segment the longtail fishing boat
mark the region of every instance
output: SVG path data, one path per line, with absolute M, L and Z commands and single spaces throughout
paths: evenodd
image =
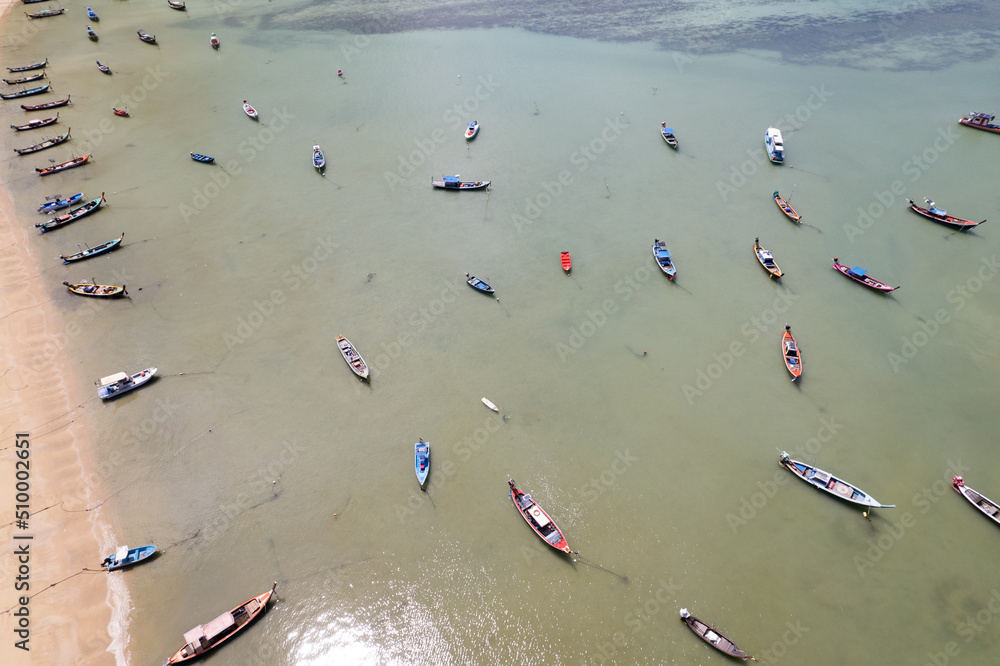
M 782 348 L 783 356 L 786 367 L 792 376 L 792 382 L 795 382 L 801 376 L 802 370 L 802 365 L 800 353 L 797 343 L 790 330 L 791 326 L 786 324 L 782 339 Z
M 60 8 L 58 9 L 49 9 L 45 10 L 35 13 L 29 13 L 25 12 L 25 14 L 28 18 L 35 19 L 51 17 L 60 15 L 65 12 L 65 8 Z
M 59 255 L 65 265 L 67 264 L 87 259 L 113 250 L 119 247 L 123 241 L 124 233 L 118 238 L 112 239 L 94 247 L 89 247 L 85 250 L 69 255 Z
M 24 66 L 16 67 L 7 67 L 9 72 L 21 72 L 44 68 L 47 67 L 48 63 L 47 58 L 42 62 L 36 63 Z
M 39 80 L 46 77 L 46 72 L 41 73 L 30 76 L 23 77 L 19 79 L 3 79 L 3 82 L 9 85 L 18 85 Z
M 66 141 L 70 138 L 70 129 L 68 129 L 66 133 L 63 134 L 26 148 L 22 149 L 13 149 L 20 155 L 24 155 L 40 151 L 53 146 L 58 145 Z
M 84 282 L 80 283 L 70 283 L 64 280 L 63 284 L 67 287 L 70 292 L 78 295 L 105 298 L 113 298 L 128 295 L 125 285 L 120 286 L 112 285 L 104 285 Z
M 53 124 L 58 121 L 59 117 L 57 113 L 57 116 L 44 119 L 38 119 L 32 120 L 25 124 L 21 125 L 10 125 L 11 128 L 17 131 L 24 131 L 38 128 Z
M 680 611 L 680 617 L 693 632 L 713 647 L 729 656 L 744 660 L 756 660 L 741 649 L 730 639 L 713 627 L 692 615 L 683 607 Z
M 781 451 L 779 458 L 779 463 L 800 478 L 814 487 L 843 500 L 870 508 L 895 508 L 895 505 L 884 505 L 857 487 L 843 480 L 813 466 L 796 460 L 792 460 L 787 452 Z
M 884 293 L 889 293 L 900 287 L 894 287 L 885 282 L 874 278 L 868 275 L 866 269 L 856 266 L 851 268 L 838 262 L 838 257 L 833 257 L 833 268 L 842 274 L 863 285 L 877 291 Z
M 43 223 L 36 223 L 35 227 L 40 229 L 42 233 L 64 226 L 82 218 L 98 210 L 104 201 L 104 192 L 102 195 L 96 199 L 92 200 L 81 206 L 72 210 L 64 215 L 51 219 Z
M 88 161 L 91 156 L 90 154 L 78 157 L 77 157 L 62 163 L 57 164 L 43 169 L 35 168 L 36 172 L 41 176 L 49 175 L 68 169 L 83 165 Z
M 50 88 L 50 84 L 44 84 L 44 85 L 33 88 L 12 93 L 0 93 L 0 99 L 13 99 L 41 94 L 48 92 Z
M 986 222 L 986 218 L 980 222 L 974 222 L 970 220 L 949 215 L 946 210 L 937 208 L 934 201 L 925 198 L 926 207 L 919 206 L 912 200 L 908 199 L 909 204 L 912 211 L 936 222 L 961 230 L 968 230 Z
M 36 105 L 21 105 L 21 108 L 27 111 L 32 111 L 55 108 L 65 106 L 71 103 L 70 95 L 63 99 Z
M 559 551 L 566 553 L 572 553 L 563 534 L 547 513 L 532 499 L 531 495 L 518 489 L 514 480 L 509 478 L 509 494 L 518 511 L 537 535 L 550 546 Z

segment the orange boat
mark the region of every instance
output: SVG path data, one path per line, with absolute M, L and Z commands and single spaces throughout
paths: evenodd
M 786 216 L 796 223 L 800 223 L 801 216 L 795 211 L 785 199 L 780 196 L 778 191 L 776 189 L 772 196 L 775 202 Z
M 571 270 L 572 266 L 570 253 L 568 251 L 564 251 L 560 253 L 561 257 L 561 261 L 562 269 L 568 274 Z
M 164 665 L 190 662 L 200 657 L 206 652 L 219 646 L 249 626 L 258 616 L 264 612 L 276 586 L 276 581 L 271 590 L 255 596 L 205 625 L 199 625 L 184 634 L 185 644 L 166 661 Z
M 795 340 L 790 331 L 790 325 L 786 324 L 784 333 L 782 337 L 782 349 L 786 367 L 793 377 L 792 382 L 796 381 L 801 376 L 802 368 L 802 364 L 800 354 Z

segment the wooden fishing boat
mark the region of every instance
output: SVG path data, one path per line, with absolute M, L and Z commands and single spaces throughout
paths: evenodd
M 86 6 L 86 11 L 88 18 L 94 21 L 100 21 L 99 15 L 95 12 L 91 6 Z
M 431 180 L 432 187 L 450 190 L 472 190 L 485 188 L 489 186 L 491 181 L 461 181 L 459 175 L 453 176 L 444 176 L 442 180 Z
M 137 30 L 137 33 L 140 40 L 147 43 L 154 44 L 156 43 L 156 37 L 142 30 Z
M 128 295 L 127 291 L 124 284 L 120 287 L 115 285 L 102 285 L 94 283 L 83 282 L 74 284 L 64 281 L 63 284 L 67 287 L 70 292 L 80 295 L 85 296 L 108 298 L 113 298 Z
M 101 196 L 61 216 L 51 219 L 44 223 L 36 223 L 35 227 L 40 229 L 42 233 L 64 226 L 80 219 L 98 210 L 104 201 L 104 192 Z
M 996 523 L 1000 524 L 1000 505 L 987 498 L 976 491 L 966 486 L 962 476 L 955 476 L 953 479 L 953 488 L 981 512 Z
M 485 406 L 486 406 L 491 410 L 495 412 L 499 413 L 499 409 L 493 402 L 489 400 L 484 396 L 481 400 Z
M 801 376 L 802 370 L 802 365 L 800 353 L 795 339 L 790 332 L 790 325 L 786 324 L 782 339 L 782 351 L 786 367 L 791 374 L 793 383 Z
M 167 0 L 167 4 L 173 9 L 182 11 L 186 10 L 186 6 L 185 2 L 176 2 L 173 0 Z
M 325 167 L 325 155 L 321 149 L 319 145 L 314 145 L 312 153 L 312 161 L 313 165 L 316 169 L 321 170 Z
M 86 32 L 89 39 L 93 41 L 98 41 L 98 35 L 89 24 L 86 28 Z
M 49 0 L 21 0 L 23 4 L 32 4 L 47 1 Z
M 363 380 L 369 379 L 369 369 L 365 362 L 354 346 L 344 336 L 338 335 L 335 337 L 339 349 L 345 360 L 351 369 L 357 376 Z
M 783 163 L 784 156 L 783 153 L 783 141 L 781 133 L 779 129 L 770 126 L 766 131 L 765 136 L 765 144 L 768 156 L 771 162 L 779 164 Z
M 775 279 L 779 279 L 784 275 L 775 262 L 771 252 L 763 248 L 759 244 L 759 238 L 755 238 L 753 249 L 759 262 L 768 273 L 771 278 Z
M 37 74 L 20 78 L 21 79 L 3 79 L 3 82 L 9 85 L 18 85 L 39 80 L 46 77 L 46 72 L 41 73 Z
M 667 144 L 667 145 L 676 150 L 679 144 L 673 129 L 666 127 L 665 122 L 661 122 L 661 128 L 660 132 L 662 137 Z
M 775 190 L 772 196 L 775 202 L 782 211 L 788 218 L 797 223 L 800 223 L 801 216 L 794 210 L 786 200 L 779 195 L 779 191 Z
M 123 109 L 120 109 L 113 107 L 113 113 L 118 116 L 125 117 L 129 117 L 130 113 L 128 112 L 127 107 Z
M 96 61 L 96 63 L 101 72 L 108 75 L 112 74 L 110 67 L 103 65 L 98 61 Z
M 190 155 L 191 159 L 197 161 L 205 163 L 213 163 L 216 158 L 207 155 L 199 154 L 191 152 Z
M 697 635 L 713 647 L 729 656 L 744 660 L 756 660 L 749 656 L 730 639 L 711 626 L 697 618 L 690 615 L 686 608 L 681 608 L 680 613 L 681 620 Z
M 991 114 L 976 112 L 970 112 L 969 116 L 963 116 L 958 122 L 963 125 L 995 133 L 1000 133 L 1000 125 L 993 123 L 995 116 Z
M 561 266 L 565 273 L 570 273 L 572 267 L 572 263 L 570 253 L 567 251 L 560 252 Z
M 57 9 L 49 9 L 45 10 L 35 13 L 30 13 L 25 12 L 25 15 L 29 18 L 33 19 L 37 19 L 51 17 L 60 15 L 65 12 L 65 8 L 61 8 Z
M 58 145 L 66 141 L 70 138 L 70 128 L 63 134 L 26 148 L 22 149 L 13 149 L 20 155 L 24 155 L 40 151 L 53 146 Z
M 44 68 L 47 67 L 48 62 L 47 58 L 42 62 L 36 63 L 25 66 L 15 67 L 7 67 L 9 72 L 21 72 Z
M 204 625 L 199 625 L 184 634 L 185 644 L 165 662 L 164 666 L 189 662 L 201 657 L 205 653 L 223 644 L 251 625 L 260 615 L 264 613 L 276 587 L 276 581 L 270 591 L 258 595 L 246 601 Z
M 12 93 L 0 93 L 0 99 L 8 100 L 9 99 L 13 99 L 41 94 L 48 92 L 50 88 L 50 84 L 44 84 L 44 85 L 33 88 Z
M 78 157 L 77 157 L 62 163 L 57 164 L 43 169 L 35 168 L 36 172 L 41 176 L 49 175 L 85 164 L 91 156 L 90 154 Z
M 510 496 L 520 514 L 536 533 L 541 538 L 549 545 L 559 551 L 566 553 L 572 553 L 563 534 L 548 514 L 535 503 L 530 494 L 526 494 L 516 487 L 516 482 L 509 478 Z
M 485 281 L 470 275 L 466 272 L 467 280 L 467 284 L 474 289 L 483 293 L 490 294 L 494 294 L 495 292 L 494 288 Z
M 211 47 L 216 50 L 220 48 L 220 41 L 215 32 L 211 33 L 210 43 Z
M 243 110 L 250 118 L 255 119 L 259 119 L 258 114 L 255 108 L 250 105 L 247 100 L 243 100 Z
M 674 265 L 670 254 L 666 247 L 665 242 L 655 238 L 652 247 L 653 255 L 664 274 L 673 282 L 676 274 L 676 269 Z
M 70 95 L 63 99 L 36 105 L 21 105 L 21 108 L 27 111 L 31 111 L 55 108 L 65 106 L 71 103 Z
M 421 488 L 425 485 L 430 469 L 430 453 L 429 442 L 424 442 L 421 437 L 419 442 L 414 444 L 414 467 L 417 479 Z
M 59 255 L 65 265 L 67 264 L 83 260 L 112 251 L 120 246 L 123 241 L 124 233 L 119 237 L 108 241 L 99 245 L 93 247 L 89 247 L 85 250 L 69 255 Z
M 81 192 L 64 199 L 59 198 L 62 195 L 55 195 L 48 197 L 50 200 L 40 205 L 36 212 L 47 214 L 76 204 L 83 200 L 84 194 Z
M 101 564 L 108 572 L 132 566 L 148 559 L 154 555 L 157 551 L 156 545 L 149 545 L 130 549 L 127 545 L 118 548 L 115 553 L 109 554 Z
M 986 219 L 978 222 L 952 216 L 945 210 L 937 208 L 934 201 L 925 198 L 926 207 L 919 206 L 912 200 L 908 199 L 909 204 L 912 211 L 925 217 L 932 220 L 960 230 L 968 230 L 986 222 Z
M 780 464 L 814 487 L 846 501 L 871 508 L 895 508 L 895 505 L 883 505 L 866 493 L 855 486 L 811 465 L 791 459 L 787 452 L 782 451 L 779 457 Z
M 882 281 L 867 275 L 867 270 L 856 266 L 852 268 L 838 263 L 838 257 L 833 257 L 833 268 L 844 275 L 865 286 L 883 293 L 889 293 L 900 287 L 894 287 Z
M 471 121 L 468 125 L 465 134 L 466 141 L 474 139 L 477 135 L 480 127 L 478 121 Z
M 115 398 L 123 394 L 139 387 L 151 381 L 157 371 L 157 368 L 151 367 L 129 376 L 126 372 L 117 373 L 100 379 L 97 383 L 99 384 L 98 395 L 103 400 L 107 400 Z
M 57 116 L 44 119 L 38 119 L 32 120 L 25 124 L 21 125 L 11 125 L 10 127 L 18 131 L 23 131 L 35 129 L 53 124 L 57 122 L 59 118 L 58 113 Z

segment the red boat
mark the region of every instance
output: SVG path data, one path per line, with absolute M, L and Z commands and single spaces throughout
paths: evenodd
M 986 219 L 980 222 L 975 222 L 965 219 L 952 216 L 948 214 L 946 210 L 936 208 L 935 202 L 925 198 L 925 202 L 929 207 L 923 207 L 919 206 L 912 200 L 908 199 L 911 210 L 927 218 L 946 225 L 962 230 L 971 229 L 981 224 L 986 222 Z
M 795 340 L 790 331 L 790 325 L 786 324 L 782 339 L 782 350 L 785 363 L 788 370 L 793 377 L 792 382 L 796 381 L 801 376 L 802 370 L 802 366 L 800 354 Z
M 65 162 L 48 167 L 44 169 L 35 169 L 41 177 L 43 176 L 79 166 L 87 162 L 91 156 L 90 154 L 75 158 L 74 158 Z
M 71 103 L 70 97 L 69 95 L 66 99 L 35 105 L 21 105 L 21 108 L 27 111 L 31 111 L 54 108 L 67 105 Z
M 564 553 L 571 553 L 563 534 L 544 510 L 536 504 L 529 494 L 524 493 L 516 487 L 514 479 L 508 481 L 510 488 L 510 496 L 517 509 L 532 528 L 547 544 Z
M 867 275 L 867 271 L 860 267 L 848 268 L 850 267 L 838 263 L 838 257 L 833 257 L 833 268 L 853 280 L 879 292 L 888 293 L 900 287 L 893 287 L 887 283 Z
M 127 109 L 128 108 L 122 109 L 118 109 L 113 107 L 113 113 L 118 116 L 127 117 L 130 115 Z
M 224 643 L 252 624 L 266 609 L 268 603 L 276 587 L 276 581 L 271 590 L 256 596 L 248 600 L 204 625 L 199 625 L 184 634 L 185 644 L 165 662 L 164 666 L 174 664 L 191 662 Z
M 985 113 L 972 112 L 967 116 L 962 117 L 958 123 L 971 127 L 976 128 L 995 133 L 1000 133 L 1000 125 L 993 124 L 994 115 Z
M 561 257 L 561 261 L 562 269 L 568 274 L 571 270 L 572 266 L 570 253 L 568 251 L 564 251 L 560 253 Z

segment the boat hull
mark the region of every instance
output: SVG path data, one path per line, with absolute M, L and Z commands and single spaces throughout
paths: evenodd
M 977 510 L 995 523 L 1000 524 L 1000 505 L 987 498 L 980 493 L 966 486 L 961 476 L 956 476 L 953 480 L 953 487 L 957 492 L 974 506 Z
M 806 463 L 790 459 L 786 452 L 782 452 L 779 459 L 780 464 L 808 484 L 833 496 L 850 503 L 870 508 L 894 508 L 896 505 L 886 505 L 882 504 L 856 486 L 845 481 L 831 474 Z
M 66 99 L 35 105 L 21 105 L 21 108 L 26 111 L 32 111 L 55 108 L 65 106 L 71 103 L 71 99 L 68 95 Z
M 98 394 L 101 399 L 106 401 L 114 399 L 144 385 L 153 379 L 158 368 L 152 367 L 134 374 L 129 377 L 127 382 L 121 382 L 105 386 L 101 386 L 98 390 Z
M 796 223 L 800 223 L 801 217 L 790 205 L 785 199 L 780 196 L 777 190 L 771 195 L 776 204 L 789 219 Z
M 529 494 L 524 493 L 517 488 L 514 481 L 510 479 L 509 484 L 510 488 L 509 495 L 518 511 L 533 530 L 543 541 L 556 550 L 565 553 L 572 553 L 563 534 L 548 514 L 536 504 Z
M 719 632 L 713 627 L 695 617 L 687 613 L 686 609 L 681 609 L 681 620 L 697 635 L 710 645 L 721 652 L 729 656 L 744 660 L 751 658 L 729 638 Z
M 416 477 L 421 488 L 425 485 L 430 469 L 430 451 L 429 442 L 420 441 L 414 444 L 414 466 Z
M 490 294 L 494 294 L 495 292 L 494 288 L 484 281 L 474 276 L 470 276 L 467 280 L 467 284 L 474 289 L 482 293 Z
M 72 293 L 83 296 L 102 298 L 115 298 L 127 295 L 127 291 L 124 286 L 104 285 L 85 283 L 77 283 L 75 284 L 64 281 L 63 283 L 68 289 Z
M 782 352 L 785 364 L 787 369 L 792 376 L 793 382 L 800 378 L 802 371 L 802 365 L 800 353 L 795 339 L 786 327 L 782 337 Z
M 355 374 L 363 380 L 369 380 L 369 368 L 354 346 L 344 336 L 338 335 L 335 338 L 339 349 L 344 359 Z
M 451 191 L 459 191 L 476 190 L 486 188 L 490 185 L 491 181 L 459 181 L 433 180 L 433 178 L 431 183 L 434 188 L 443 189 Z
M 932 213 L 929 208 L 919 206 L 912 200 L 908 200 L 910 209 L 914 212 L 926 218 L 944 225 L 961 230 L 966 230 L 974 228 L 986 222 L 986 218 L 980 222 L 975 222 L 963 218 L 959 218 L 949 215 L 940 215 Z
M 21 98 L 41 94 L 48 92 L 50 88 L 50 84 L 45 84 L 45 85 L 30 89 L 7 94 L 0 94 L 0 98 L 5 100 Z
M 23 149 L 13 149 L 20 155 L 24 155 L 34 153 L 63 143 L 70 138 L 70 130 L 68 129 L 64 134 Z
M 12 73 L 17 72 L 31 71 L 32 70 L 46 68 L 48 63 L 47 58 L 42 62 L 33 64 L 25 66 L 17 67 L 7 67 L 8 71 Z
M 780 279 L 783 275 L 781 270 L 774 261 L 771 253 L 755 242 L 753 250 L 758 261 L 772 279 Z
M 572 268 L 572 263 L 570 254 L 568 251 L 560 252 L 562 270 L 569 274 Z
M 148 560 L 158 551 L 156 545 L 148 545 L 146 546 L 130 549 L 129 548 L 127 557 L 123 561 L 105 565 L 105 569 L 109 572 L 131 567 Z M 114 558 L 116 554 L 112 553 L 107 558 Z
M 90 201 L 83 205 L 61 216 L 49 220 L 43 223 L 36 223 L 35 226 L 43 233 L 64 226 L 95 212 L 99 209 L 104 201 L 103 192 L 101 197 Z
M 663 241 L 655 239 L 652 247 L 652 251 L 654 258 L 664 274 L 672 281 L 675 279 L 676 272 L 676 268 L 673 263 L 672 258 Z
M 838 263 L 837 258 L 834 258 L 833 268 L 842 274 L 856 282 L 881 293 L 890 293 L 900 287 L 894 287 L 882 281 L 863 274 L 856 273 L 853 268 Z
M 199 658 L 208 652 L 219 647 L 252 625 L 265 612 L 276 587 L 276 582 L 271 590 L 251 598 L 229 611 L 229 615 L 233 617 L 239 616 L 241 621 L 235 628 L 220 639 L 214 641 L 199 651 L 191 651 L 188 644 L 184 645 L 171 656 L 168 660 L 164 662 L 164 666 L 181 663 L 189 663 Z
M 62 259 L 64 264 L 72 263 L 84 260 L 110 252 L 118 248 L 123 241 L 124 234 L 123 232 L 119 238 L 113 239 L 92 248 L 70 255 L 60 255 L 60 259 Z

